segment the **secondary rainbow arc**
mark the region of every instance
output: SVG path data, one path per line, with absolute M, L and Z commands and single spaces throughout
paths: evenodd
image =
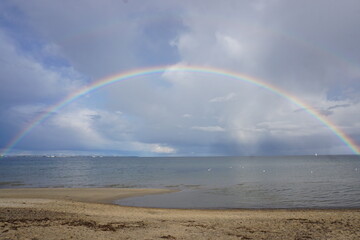
M 130 71 L 124 72 L 100 79 L 72 93 L 57 103 L 47 108 L 44 113 L 38 116 L 26 127 L 12 138 L 5 147 L 1 153 L 1 155 L 5 155 L 19 143 L 28 133 L 42 122 L 48 118 L 54 113 L 58 111 L 67 105 L 81 97 L 99 89 L 118 82 L 142 76 L 164 73 L 165 72 L 187 72 L 211 74 L 239 80 L 245 82 L 255 85 L 268 90 L 279 96 L 287 99 L 294 104 L 303 109 L 326 126 L 345 144 L 349 147 L 354 154 L 360 155 L 360 149 L 353 140 L 342 131 L 333 123 L 322 115 L 309 105 L 282 89 L 253 77 L 247 75 L 211 67 L 193 66 L 163 66 L 159 67 L 156 67 L 137 69 Z

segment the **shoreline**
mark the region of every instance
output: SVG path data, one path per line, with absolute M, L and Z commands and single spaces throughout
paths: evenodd
M 56 240 L 65 239 L 181 239 L 295 239 L 299 240 L 314 239 L 360 239 L 360 209 L 175 209 L 130 207 L 108 203 L 112 199 L 170 192 L 173 190 L 161 189 L 75 189 L 52 189 L 42 188 L 40 189 L 0 189 L 0 239 L 52 239 Z M 99 197 L 102 193 L 107 196 Z
M 10 188 L 8 189 L 0 189 L 0 198 L 31 198 L 65 200 L 77 201 L 82 202 L 109 204 L 118 205 L 113 203 L 113 201 L 126 198 L 133 197 L 149 195 L 158 194 L 162 194 L 176 192 L 178 190 L 164 189 L 130 188 Z
M 158 209 L 181 210 L 218 211 L 263 211 L 280 211 L 284 210 L 289 211 L 333 211 L 347 211 L 360 210 L 360 207 L 334 207 L 316 208 L 318 207 L 310 208 L 305 207 L 281 208 L 261 208 L 261 207 L 245 208 L 178 208 L 135 206 L 123 205 L 114 203 L 114 201 L 127 198 L 147 196 L 148 195 L 158 195 L 170 193 L 181 192 L 181 190 L 174 189 L 152 188 L 4 188 L 0 190 L 0 199 L 12 198 L 13 199 L 42 199 L 65 200 L 79 202 L 104 204 L 135 208 Z
M 114 201 L 127 198 L 147 196 L 148 195 L 158 195 L 179 192 L 182 190 L 153 188 L 6 188 L 4 189 L 0 189 L 0 201 L 7 199 L 19 200 L 24 199 L 28 200 L 35 199 L 69 201 L 83 203 L 91 203 L 108 205 L 128 208 L 161 210 L 200 211 L 265 211 L 270 212 L 287 211 L 291 212 L 306 211 L 312 212 L 315 211 L 323 212 L 332 211 L 341 211 L 339 212 L 348 211 L 360 211 L 360 207 L 345 207 L 309 208 L 298 207 L 290 208 L 263 208 L 259 207 L 249 208 L 178 208 L 135 206 L 123 205 L 114 203 Z

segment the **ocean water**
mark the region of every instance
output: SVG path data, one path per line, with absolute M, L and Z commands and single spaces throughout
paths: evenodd
M 309 156 L 275 157 L 166 157 L 159 158 L 153 157 L 146 158 L 128 157 L 8 157 L 0 158 L 0 188 L 63 187 L 67 188 L 86 187 L 142 188 L 161 188 L 176 189 L 180 191 L 175 193 L 129 198 L 116 201 L 117 204 L 132 206 L 178 208 L 213 208 L 217 209 L 228 208 L 360 208 L 360 156 Z

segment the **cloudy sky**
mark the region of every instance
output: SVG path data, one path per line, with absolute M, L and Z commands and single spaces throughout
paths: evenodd
M 49 1 L 45 0 L 2 0 L 0 7 L 0 148 L 5 148 L 13 138 L 47 109 L 77 90 L 107 76 L 136 69 L 157 66 L 198 66 L 221 69 L 251 76 L 283 89 L 315 109 L 360 145 L 360 2 L 356 0 L 301 0 L 226 1 L 108 0 Z M 71 103 L 34 128 L 11 150 L 11 154 L 95 154 L 153 156 L 178 155 L 261 155 L 324 154 L 349 154 L 353 153 L 327 126 L 287 99 L 252 84 L 210 74 L 167 72 L 135 78 L 103 88 Z

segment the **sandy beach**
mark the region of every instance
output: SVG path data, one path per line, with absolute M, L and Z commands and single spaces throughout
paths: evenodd
M 48 189 L 0 189 L 0 239 L 29 239 L 33 240 L 48 239 L 292 239 L 296 240 L 317 239 L 360 239 L 360 209 L 331 210 L 187 210 L 143 208 L 127 207 L 110 204 L 113 200 L 131 196 L 138 196 L 148 194 L 156 194 L 169 192 L 169 190 L 155 189 Z

